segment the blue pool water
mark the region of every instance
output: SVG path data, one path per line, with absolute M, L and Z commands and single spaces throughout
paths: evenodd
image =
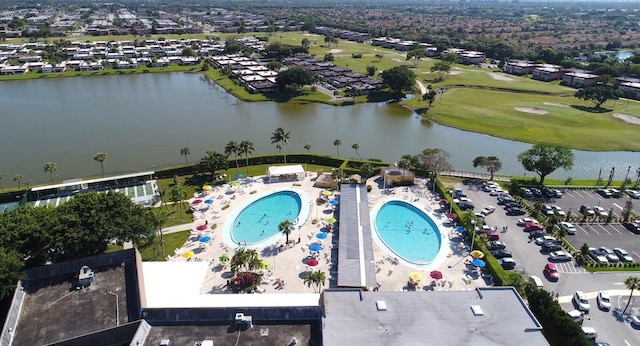
M 283 220 L 287 219 L 294 222 L 298 219 L 302 206 L 301 198 L 295 191 L 279 191 L 261 198 L 251 203 L 240 212 L 233 222 L 231 234 L 232 240 L 236 243 L 245 243 L 249 245 L 257 243 L 279 233 L 278 226 Z M 290 240 L 293 236 L 290 233 Z
M 432 261 L 440 251 L 442 240 L 437 227 L 430 217 L 420 210 L 412 205 L 402 201 L 391 201 L 384 204 L 379 210 L 375 218 L 375 223 L 378 234 L 381 240 L 399 257 L 409 262 L 417 264 L 426 264 Z

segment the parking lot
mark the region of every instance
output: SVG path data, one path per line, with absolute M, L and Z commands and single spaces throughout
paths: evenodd
M 553 204 L 557 205 L 566 211 L 571 210 L 572 214 L 576 215 L 580 215 L 580 208 L 582 205 L 597 206 L 604 208 L 607 212 L 612 209 L 615 215 L 621 215 L 626 203 L 630 198 L 625 194 L 618 198 L 604 198 L 593 190 L 564 190 L 562 198 L 541 199 L 540 202 L 548 204 Z M 640 214 L 640 202 L 632 199 L 633 205 L 633 209 L 636 214 Z M 531 199 L 530 202 L 534 203 L 538 200 Z
M 633 258 L 635 262 L 640 262 L 640 236 L 631 232 L 620 224 L 583 223 L 585 224 L 573 224 L 577 230 L 576 235 L 568 235 L 566 238 L 578 251 L 585 242 L 591 247 L 598 248 L 602 246 L 612 249 L 617 248 L 625 248 Z

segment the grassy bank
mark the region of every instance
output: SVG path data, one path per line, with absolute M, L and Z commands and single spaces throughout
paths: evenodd
M 127 75 L 147 73 L 189 72 L 198 72 L 201 70 L 201 66 L 190 66 L 172 65 L 167 67 L 152 67 L 140 66 L 134 69 L 118 69 L 108 68 L 98 71 L 81 71 L 69 70 L 64 72 L 46 73 L 40 73 L 33 71 L 31 71 L 25 74 L 15 75 L 0 75 L 0 81 L 26 80 L 35 79 L 53 79 L 58 78 L 81 77 L 99 76 L 120 75 Z

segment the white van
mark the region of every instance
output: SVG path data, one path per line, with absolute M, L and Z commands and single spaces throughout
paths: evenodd
M 582 327 L 584 334 L 590 341 L 595 341 L 597 337 L 597 333 L 595 329 L 591 327 Z
M 583 312 L 576 309 L 569 311 L 567 314 L 570 316 L 572 320 L 581 325 L 583 325 L 582 324 L 584 320 L 584 314 Z
M 536 289 L 542 289 L 543 287 L 543 283 L 541 279 L 539 277 L 535 276 L 530 276 L 529 278 L 529 282 L 532 287 Z

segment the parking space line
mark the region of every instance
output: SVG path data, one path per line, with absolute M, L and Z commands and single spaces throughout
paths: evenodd
M 598 231 L 594 229 L 592 225 L 588 224 L 586 225 L 589 226 L 589 229 L 598 235 L 600 235 L 600 233 Z M 589 233 L 588 231 L 587 233 Z M 585 228 L 586 230 L 586 227 Z
M 615 203 L 613 203 L 613 205 L 621 210 L 623 210 L 623 207 L 622 207 Z
M 603 231 L 610 235 L 611 235 L 611 231 L 610 233 L 602 224 L 597 224 Z
M 639 254 L 635 251 L 630 251 L 639 258 L 640 258 L 640 254 Z

